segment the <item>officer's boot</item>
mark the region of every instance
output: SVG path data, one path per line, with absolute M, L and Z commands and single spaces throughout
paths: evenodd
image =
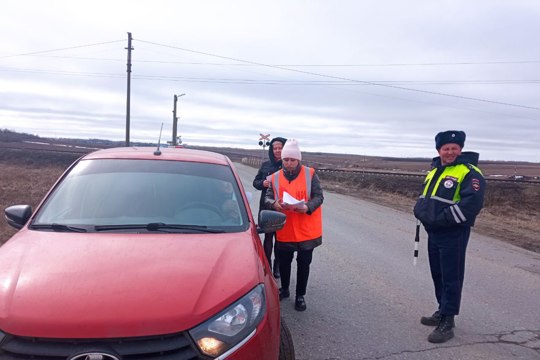
M 279 263 L 277 258 L 275 258 L 273 264 L 273 275 L 276 279 L 280 278 L 280 276 Z
M 436 326 L 439 324 L 441 317 L 440 311 L 438 310 L 437 310 L 430 316 L 422 316 L 420 321 L 421 323 L 422 324 L 428 326 Z
M 443 343 L 454 337 L 453 329 L 455 326 L 454 319 L 454 315 L 441 315 L 440 321 L 438 325 L 428 337 L 428 341 L 434 343 Z

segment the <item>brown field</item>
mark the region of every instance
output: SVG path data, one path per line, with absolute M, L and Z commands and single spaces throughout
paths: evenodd
M 411 212 L 422 182 L 421 174 L 429 169 L 430 159 L 405 159 L 314 153 L 304 153 L 304 162 L 319 169 L 318 173 L 326 191 L 331 191 L 347 194 L 394 208 Z M 477 220 L 475 231 L 492 236 L 530 250 L 540 253 L 540 185 L 515 182 L 505 182 L 489 181 L 491 175 L 501 175 L 507 178 L 517 175 L 523 176 L 529 179 L 540 178 L 540 163 L 484 162 L 479 165 L 488 179 L 485 206 Z M 65 169 L 81 155 L 92 150 L 76 148 L 60 148 L 43 145 L 31 145 L 19 142 L 8 142 L 0 140 L 0 208 L 5 209 L 8 205 L 21 204 L 29 204 L 35 207 Z M 223 153 L 235 161 L 250 159 L 249 163 L 256 167 L 261 159 L 262 150 L 227 149 L 206 148 L 210 150 Z M 16 232 L 4 221 L 0 221 L 0 245 L 7 240 Z M 404 176 L 370 173 L 369 170 L 408 173 L 413 175 Z M 322 169 L 336 169 L 361 170 L 344 172 L 325 171 Z
M 475 231 L 503 240 L 532 251 L 540 252 L 540 185 L 515 183 L 501 183 L 488 181 L 484 208 L 478 217 L 475 226 Z M 327 173 L 323 172 L 319 174 L 325 188 L 331 191 L 351 195 L 400 210 L 410 212 L 412 217 L 412 210 L 420 189 L 421 179 L 414 177 L 396 177 L 385 175 L 371 175 L 335 173 Z

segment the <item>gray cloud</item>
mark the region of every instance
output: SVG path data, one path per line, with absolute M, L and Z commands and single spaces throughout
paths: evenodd
M 481 152 L 481 159 L 539 161 L 539 109 L 540 98 L 538 72 L 540 57 L 532 35 L 539 33 L 540 4 L 530 1 L 504 2 L 483 0 L 442 2 L 384 0 L 376 3 L 347 0 L 334 3 L 320 0 L 262 3 L 247 1 L 188 3 L 173 1 L 114 3 L 99 0 L 89 3 L 58 1 L 53 3 L 34 1 L 5 3 L 0 18 L 0 33 L 6 34 L 0 54 L 0 127 L 46 136 L 124 139 L 126 100 L 126 41 L 128 30 L 133 33 L 131 100 L 131 140 L 155 142 L 163 122 L 165 140 L 171 137 L 173 94 L 187 93 L 178 100 L 179 132 L 186 144 L 257 148 L 259 132 L 298 138 L 304 150 L 388 156 L 426 157 L 435 155 L 433 139 L 438 130 L 461 129 L 467 132 L 466 150 Z M 65 50 L 40 53 L 36 52 L 55 49 Z

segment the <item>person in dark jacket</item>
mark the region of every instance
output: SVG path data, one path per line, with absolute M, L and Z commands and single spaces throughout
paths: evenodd
M 264 201 L 267 190 L 271 185 L 271 183 L 268 179 L 269 176 L 282 168 L 281 152 L 283 147 L 287 140 L 287 139 L 280 137 L 275 137 L 270 142 L 268 152 L 269 160 L 263 162 L 253 182 L 253 186 L 258 190 L 261 190 L 261 194 L 259 208 L 259 212 L 265 209 Z M 277 254 L 274 242 L 275 233 L 265 233 L 263 243 L 265 254 L 269 264 L 272 266 L 273 270 L 273 274 L 275 278 L 280 278 L 279 263 L 277 258 Z M 274 248 L 274 261 L 273 266 L 271 260 L 273 246 Z
M 471 230 L 476 218 L 483 206 L 485 187 L 485 180 L 478 166 L 479 153 L 461 152 L 467 135 L 462 131 L 450 130 L 436 134 L 435 143 L 439 156 L 434 158 L 432 164 L 433 168 L 426 177 L 423 190 L 414 207 L 414 215 L 423 225 L 428 235 L 428 255 L 438 308 L 431 316 L 420 317 L 422 325 L 437 326 L 428 337 L 428 341 L 435 343 L 446 342 L 454 336 L 454 316 L 459 314 L 464 275 L 466 250 Z
M 281 286 L 278 297 L 282 300 L 290 296 L 289 284 L 290 286 L 291 267 L 295 251 L 297 266 L 295 310 L 300 311 L 306 311 L 305 297 L 314 248 L 322 244 L 322 204 L 324 199 L 320 181 L 314 169 L 301 165 L 301 153 L 296 139 L 288 139 L 282 151 L 283 169 L 273 174 L 271 178 L 272 186 L 267 190 L 265 200 L 266 207 L 282 212 L 286 215 L 286 222 L 283 228 L 276 233 L 277 251 L 281 276 Z

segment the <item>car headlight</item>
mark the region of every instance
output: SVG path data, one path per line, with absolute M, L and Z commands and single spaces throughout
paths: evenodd
M 266 303 L 264 285 L 260 284 L 239 300 L 215 316 L 189 331 L 191 336 L 203 354 L 213 357 L 217 357 L 232 349 L 241 343 L 254 333 L 256 328 L 263 318 L 266 311 Z

